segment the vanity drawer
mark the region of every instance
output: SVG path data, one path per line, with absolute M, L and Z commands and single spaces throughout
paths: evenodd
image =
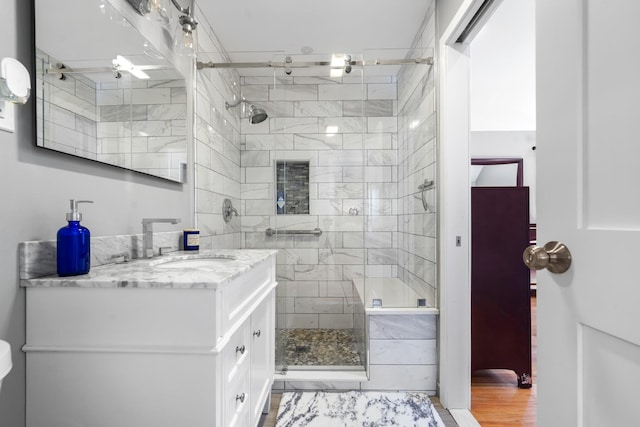
M 226 421 L 224 425 L 230 427 L 236 426 L 243 427 L 250 425 L 250 389 L 249 382 L 250 378 L 248 364 L 244 364 L 227 387 L 224 399 L 225 417 Z
M 224 381 L 228 384 L 232 383 L 242 370 L 248 366 L 250 362 L 250 347 L 251 343 L 250 336 L 250 326 L 249 322 L 245 322 L 240 327 L 231 337 L 229 341 L 225 346 L 222 352 L 222 357 L 224 377 Z
M 265 260 L 241 276 L 222 288 L 220 291 L 222 297 L 219 301 L 225 301 L 221 308 L 221 332 L 222 334 L 231 329 L 243 319 L 250 308 L 256 301 L 273 282 L 273 276 L 274 264 L 273 260 Z

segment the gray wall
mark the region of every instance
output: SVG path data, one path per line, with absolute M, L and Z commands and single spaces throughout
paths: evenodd
M 5 379 L 0 394 L 0 422 L 3 426 L 14 427 L 24 426 L 25 406 L 25 359 L 21 349 L 25 341 L 25 292 L 19 288 L 17 250 L 18 242 L 28 240 L 54 239 L 58 228 L 66 224 L 64 219 L 70 198 L 92 199 L 96 204 L 83 206 L 84 222 L 94 236 L 141 233 L 141 217 L 158 216 L 181 217 L 184 223 L 176 226 L 156 224 L 157 231 L 166 231 L 192 226 L 191 211 L 192 198 L 191 184 L 181 185 L 52 152 L 35 147 L 34 141 L 35 135 L 34 106 L 32 98 L 27 105 L 16 107 L 16 133 L 0 132 L 0 160 L 2 209 L 0 213 L 0 338 L 11 343 L 14 368 Z M 4 18 L 0 31 L 0 57 L 15 57 L 32 70 L 32 8 L 30 0 L 7 0 L 2 2 Z

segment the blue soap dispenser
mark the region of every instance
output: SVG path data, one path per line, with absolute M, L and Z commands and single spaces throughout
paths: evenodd
M 71 276 L 85 274 L 89 272 L 90 268 L 90 232 L 87 228 L 80 225 L 82 214 L 78 212 L 78 203 L 93 203 L 93 201 L 71 199 L 70 204 L 71 212 L 66 214 L 66 218 L 68 225 L 59 229 L 57 233 L 57 272 L 59 276 Z

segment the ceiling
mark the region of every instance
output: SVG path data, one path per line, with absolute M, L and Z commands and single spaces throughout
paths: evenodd
M 234 62 L 270 60 L 278 56 L 307 54 L 311 52 L 322 55 L 328 61 L 331 53 L 342 53 L 357 54 L 370 49 L 390 49 L 410 47 L 421 25 L 431 2 L 424 0 L 325 0 L 319 1 L 301 0 L 195 0 L 198 6 L 210 24 L 213 30 Z

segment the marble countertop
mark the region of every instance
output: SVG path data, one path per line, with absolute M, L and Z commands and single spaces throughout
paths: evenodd
M 137 259 L 126 263 L 108 264 L 92 268 L 88 274 L 68 277 L 48 276 L 32 279 L 21 279 L 21 287 L 66 287 L 89 288 L 141 288 L 216 289 L 220 287 L 245 273 L 261 262 L 276 254 L 277 250 L 264 250 L 239 249 L 233 250 L 178 251 L 148 259 Z M 225 258 L 224 262 L 217 262 L 212 267 L 198 266 L 187 268 L 171 267 L 157 268 L 162 264 L 173 261 L 188 259 L 211 258 L 216 257 Z

